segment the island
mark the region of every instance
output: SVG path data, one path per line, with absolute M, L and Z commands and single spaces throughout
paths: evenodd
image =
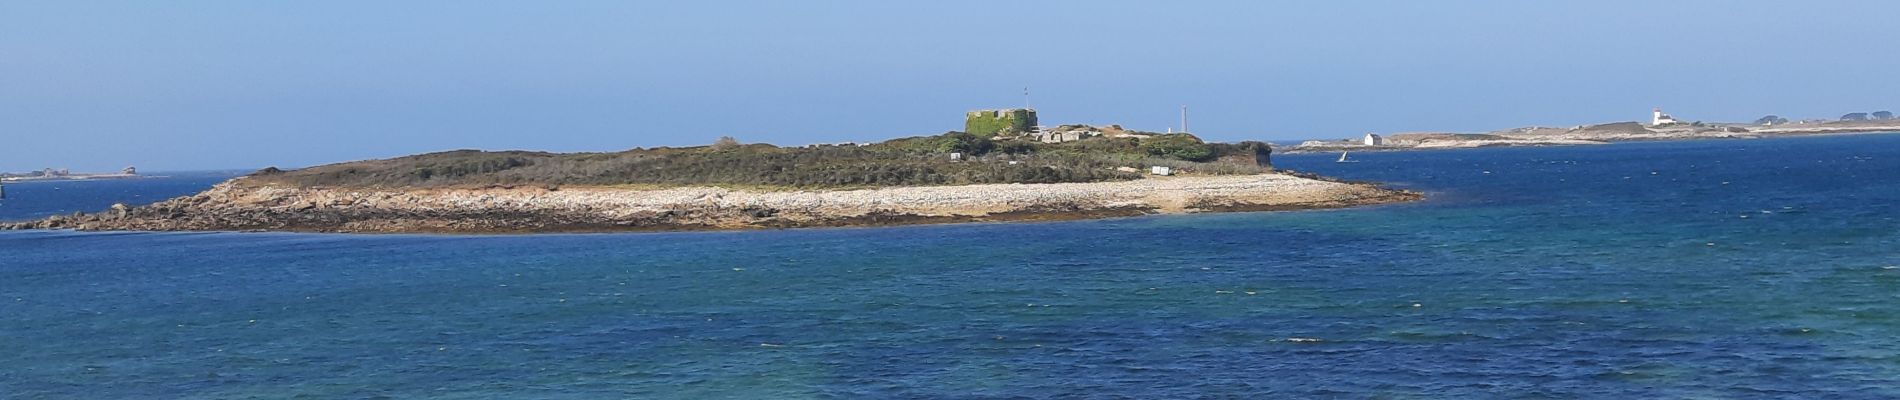
M 0 173 L 0 182 L 62 181 L 120 179 L 146 178 L 151 176 L 140 175 L 135 167 L 126 167 L 118 172 L 112 173 L 74 173 L 67 169 L 47 168 L 42 170 L 23 173 Z
M 1658 108 L 1653 109 L 1649 123 L 1633 121 L 1562 127 L 1523 127 L 1480 133 L 1458 132 L 1408 132 L 1386 136 L 1373 133 L 1351 139 L 1307 141 L 1283 150 L 1284 153 L 1419 150 L 1489 147 L 1594 145 L 1630 141 L 1717 139 L 1738 139 L 1830 134 L 1900 132 L 1900 121 L 1887 111 L 1849 113 L 1834 120 L 1813 119 L 1794 121 L 1774 115 L 1768 115 L 1748 123 L 1733 123 L 1690 121 L 1679 120 Z
M 1036 127 L 1034 110 L 1016 109 L 968 112 L 965 130 L 872 143 L 841 143 L 787 147 L 722 139 L 708 146 L 643 149 L 598 153 L 460 150 L 285 170 L 269 168 L 223 182 L 204 192 L 142 206 L 118 205 L 100 212 L 4 224 L 0 228 L 161 231 L 285 231 L 379 233 L 500 233 L 707 230 L 890 225 L 955 222 L 1057 220 L 1175 213 L 1321 209 L 1419 200 L 1421 193 L 1273 169 L 1270 146 L 1263 142 L 1209 143 L 1189 133 L 1159 133 L 1080 125 Z

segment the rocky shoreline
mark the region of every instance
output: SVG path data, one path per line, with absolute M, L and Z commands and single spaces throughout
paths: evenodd
M 198 194 L 138 207 L 117 206 L 102 212 L 3 224 L 0 229 L 71 229 L 91 231 L 282 231 L 372 233 L 510 233 L 714 230 L 895 225 L 965 222 L 1081 219 L 1171 213 L 1319 209 L 1420 200 L 1421 194 L 1360 183 L 1337 182 L 1272 173 L 1255 175 L 1157 177 L 1119 182 L 902 187 L 850 190 L 800 191 L 755 191 L 705 187 L 638 189 L 606 187 L 520 187 L 375 189 L 307 188 L 250 184 L 240 177 Z

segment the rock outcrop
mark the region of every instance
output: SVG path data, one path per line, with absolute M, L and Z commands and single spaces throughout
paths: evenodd
M 117 207 L 103 212 L 0 225 L 4 229 L 59 229 L 160 231 L 251 230 L 337 232 L 421 232 L 478 233 L 685 230 L 846 226 L 985 221 L 1077 219 L 1158 213 L 1325 208 L 1416 200 L 1420 194 L 1381 188 L 1367 184 L 1334 182 L 1280 174 L 1153 178 L 1120 182 L 903 187 L 854 190 L 804 191 L 755 191 L 705 187 L 662 189 L 630 189 L 607 187 L 521 187 L 390 189 L 306 188 L 248 184 L 242 177 L 201 193 L 139 207 Z

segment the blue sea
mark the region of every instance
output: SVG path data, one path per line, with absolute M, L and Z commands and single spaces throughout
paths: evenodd
M 1353 154 L 1358 163 L 1334 163 L 1332 154 L 1277 156 L 1280 167 L 1387 183 L 1428 193 L 1429 201 L 1343 210 L 1158 216 L 1086 221 L 729 232 L 495 236 L 240 233 L 87 233 L 40 231 L 0 233 L 0 399 L 156 398 L 1165 398 L 1900 398 L 1900 153 L 1900 135 L 1853 136 Z M 203 189 L 217 179 L 156 180 L 8 185 L 0 219 L 20 219 L 153 200 Z

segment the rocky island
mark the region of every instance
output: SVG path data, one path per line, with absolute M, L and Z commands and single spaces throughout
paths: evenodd
M 1420 194 L 1272 169 L 1266 143 L 1207 143 L 1189 134 L 1162 134 L 1073 126 L 1054 135 L 1032 127 L 1033 113 L 972 114 L 965 131 L 863 144 L 850 143 L 793 147 L 738 143 L 728 138 L 706 147 L 639 149 L 609 153 L 572 153 L 456 151 L 283 170 L 269 168 L 216 185 L 205 192 L 143 206 L 116 206 L 106 211 L 0 225 L 4 229 L 195 231 L 269 230 L 273 231 L 487 233 L 641 231 L 856 226 L 956 222 L 1076 219 L 1165 213 L 1315 209 L 1417 200 Z
M 75 173 L 65 169 L 47 168 L 43 170 L 24 173 L 0 173 L 0 182 L 62 181 L 120 179 L 143 178 L 148 176 L 140 175 L 135 167 L 126 167 L 118 172 L 110 173 Z

